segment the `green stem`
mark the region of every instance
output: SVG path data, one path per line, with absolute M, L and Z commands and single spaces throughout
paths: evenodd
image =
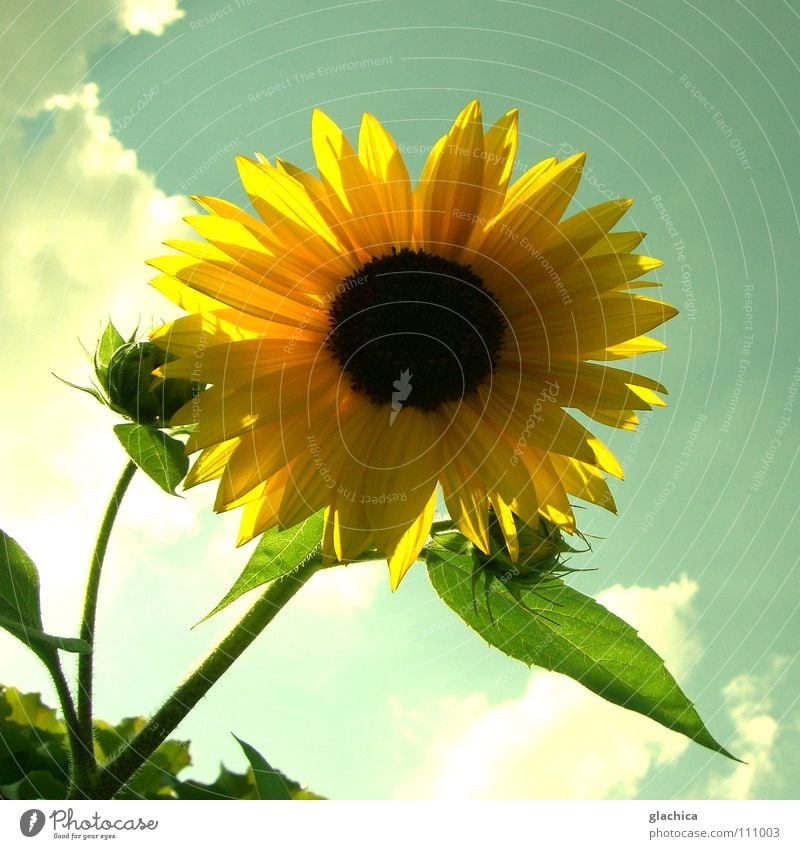
M 92 651 L 78 656 L 78 702 L 77 715 L 78 731 L 85 755 L 75 765 L 76 772 L 73 776 L 74 783 L 78 786 L 90 785 L 96 765 L 94 750 L 92 723 L 92 705 L 94 638 L 98 597 L 102 569 L 112 529 L 123 497 L 137 468 L 133 461 L 128 461 L 115 487 L 103 518 L 91 559 L 84 602 L 80 637 L 92 646 Z
M 88 752 L 80 733 L 79 723 L 72 696 L 61 666 L 60 660 L 56 651 L 39 653 L 39 656 L 47 668 L 54 683 L 66 726 L 70 757 L 70 770 L 71 784 L 68 790 L 68 798 L 85 798 L 84 793 L 80 792 L 75 780 L 77 775 L 83 775 L 90 774 L 93 760 L 93 752 Z M 91 759 L 87 758 L 87 753 Z
M 112 798 L 153 753 L 260 633 L 315 572 L 322 568 L 321 558 L 311 558 L 289 574 L 270 583 L 264 592 L 239 622 L 184 682 L 175 691 L 142 729 L 112 761 L 99 771 L 96 785 L 97 799 Z

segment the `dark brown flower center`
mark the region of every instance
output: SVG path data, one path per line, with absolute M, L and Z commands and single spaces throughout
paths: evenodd
M 398 402 L 424 410 L 433 410 L 443 403 L 460 399 L 474 391 L 494 372 L 507 324 L 497 300 L 471 268 L 426 252 L 404 248 L 371 260 L 344 281 L 329 310 L 331 332 L 326 346 L 350 377 L 352 389 L 366 394 L 376 405 Z

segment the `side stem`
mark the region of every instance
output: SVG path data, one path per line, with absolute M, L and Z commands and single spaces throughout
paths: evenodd
M 146 761 L 244 651 L 315 572 L 322 568 L 321 558 L 311 558 L 289 574 L 270 583 L 260 597 L 239 622 L 196 669 L 175 691 L 142 729 L 112 761 L 99 771 L 96 785 L 97 799 L 112 798 Z
M 115 487 L 103 518 L 90 563 L 84 602 L 80 637 L 92 646 L 92 651 L 79 656 L 78 666 L 77 720 L 79 734 L 87 756 L 74 766 L 81 769 L 72 777 L 77 786 L 83 786 L 89 781 L 96 766 L 92 727 L 94 636 L 99 589 L 102 569 L 112 529 L 123 497 L 137 468 L 133 461 L 128 461 Z

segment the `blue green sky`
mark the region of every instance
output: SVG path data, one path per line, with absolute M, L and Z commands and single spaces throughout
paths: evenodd
M 529 670 L 487 647 L 439 603 L 419 566 L 392 596 L 383 565 L 356 566 L 317 576 L 177 732 L 193 739 L 197 777 L 211 778 L 219 762 L 245 767 L 231 732 L 255 744 L 279 767 L 331 797 L 796 798 L 800 743 L 797 546 L 800 361 L 797 212 L 800 2 L 568 2 L 298 2 L 289 8 L 262 0 L 105 0 L 71 3 L 13 0 L 2 6 L 0 98 L 0 143 L 3 423 L 0 525 L 26 547 L 41 566 L 46 622 L 53 631 L 74 629 L 94 526 L 124 459 L 105 411 L 54 381 L 51 370 L 79 382 L 87 372 L 77 339 L 90 346 L 108 314 L 126 331 L 158 323 L 174 310 L 147 287 L 145 260 L 185 230 L 179 217 L 193 212 L 188 193 L 220 195 L 244 204 L 232 155 L 260 151 L 311 168 L 310 111 L 321 106 L 354 137 L 362 111 L 375 113 L 401 144 L 415 178 L 424 159 L 413 151 L 436 141 L 466 102 L 477 96 L 489 121 L 515 106 L 520 109 L 520 169 L 553 154 L 588 151 L 580 207 L 621 195 L 635 200 L 627 228 L 647 231 L 646 252 L 662 258 L 663 296 L 682 311 L 662 332 L 670 350 L 640 358 L 635 367 L 668 385 L 670 406 L 644 417 L 639 433 L 602 433 L 624 465 L 627 479 L 613 486 L 620 515 L 580 510 L 581 527 L 598 539 L 573 584 L 631 620 L 664 655 L 718 739 L 750 763 L 739 767 L 592 696 L 561 676 Z M 173 500 L 140 479 L 126 504 L 110 554 L 99 624 L 98 713 L 110 719 L 150 711 L 243 609 L 241 605 L 190 631 L 228 588 L 248 555 L 234 548 L 234 521 L 211 514 L 211 489 Z M 13 639 L 0 634 L 0 680 L 52 695 L 45 675 Z

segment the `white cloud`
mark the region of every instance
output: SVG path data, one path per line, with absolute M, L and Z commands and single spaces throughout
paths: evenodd
M 705 797 L 719 799 L 743 799 L 756 798 L 755 786 L 774 777 L 777 768 L 776 745 L 778 737 L 779 723 L 773 715 L 773 705 L 768 694 L 772 683 L 779 678 L 787 663 L 787 659 L 778 657 L 773 659 L 766 673 L 759 675 L 745 674 L 735 677 L 724 689 L 728 713 L 736 731 L 730 750 L 745 762 L 737 766 L 733 771 L 727 770 L 716 775 L 705 785 L 702 792 Z
M 672 762 L 689 746 L 688 740 L 643 717 L 610 704 L 564 676 L 534 670 L 523 695 L 493 706 L 484 695 L 474 694 L 464 699 L 448 699 L 436 705 L 436 710 L 414 713 L 394 705 L 398 726 L 412 729 L 417 738 L 427 738 L 429 754 L 424 764 L 398 786 L 397 796 L 421 798 L 627 798 L 634 794 L 645 776 L 653 769 Z M 698 585 L 684 577 L 679 581 L 654 589 L 615 586 L 600 595 L 598 600 L 639 628 L 642 637 L 657 649 L 672 670 L 686 669 L 697 649 L 687 641 L 687 615 Z
M 67 3 L 57 0 L 4 0 L 0 7 L 0 52 L 3 56 L 3 72 L 0 78 L 0 137 L 14 130 L 13 121 L 39 113 L 48 99 L 57 94 L 71 94 L 83 88 L 91 75 L 90 63 L 92 55 L 105 45 L 118 41 L 128 33 L 137 34 L 143 30 L 161 36 L 165 27 L 185 15 L 175 0 L 72 0 Z
M 89 366 L 79 346 L 79 338 L 91 349 L 109 314 L 127 334 L 140 322 L 143 330 L 177 312 L 146 284 L 153 273 L 143 261 L 163 251 L 162 239 L 187 234 L 179 218 L 195 209 L 182 197 L 167 197 L 138 165 L 136 154 L 112 135 L 109 117 L 101 113 L 97 86 L 90 81 L 92 57 L 136 31 L 159 33 L 182 14 L 173 0 L 70 0 L 5 0 L 0 6 L 0 51 L 4 58 L 0 81 L 0 137 L 4 151 L 0 179 L 0 275 L 5 289 L 0 320 L 4 439 L 0 443 L 0 464 L 5 484 L 0 491 L 0 526 L 19 541 L 39 566 L 45 626 L 55 633 L 75 633 L 90 554 L 102 513 L 126 457 L 110 428 L 116 418 L 87 396 L 58 384 L 49 371 L 83 384 L 89 376 Z M 194 536 L 199 530 L 198 512 L 209 513 L 207 502 L 173 499 L 139 476 L 132 486 L 112 541 L 103 581 L 103 608 L 120 612 L 112 597 L 131 580 L 149 546 Z M 39 690 L 43 676 L 20 643 L 1 633 L 4 679 Z
M 119 4 L 21 2 L 2 5 L 5 27 L 2 46 L 10 71 L 0 91 L 0 121 L 17 120 L 3 141 L 4 155 L 0 191 L 4 196 L 0 234 L 0 276 L 4 282 L 4 306 L 0 320 L 4 426 L 8 435 L 0 443 L 0 459 L 6 484 L 0 492 L 0 515 L 3 529 L 17 538 L 40 566 L 46 626 L 54 631 L 74 631 L 91 547 L 105 504 L 125 458 L 111 430 L 113 416 L 87 396 L 58 384 L 49 371 L 83 384 L 90 372 L 78 339 L 91 348 L 107 316 L 113 315 L 124 332 L 131 332 L 140 318 L 144 329 L 173 313 L 169 304 L 146 284 L 152 273 L 143 261 L 161 251 L 164 237 L 181 233 L 180 217 L 194 209 L 183 197 L 167 197 L 138 166 L 136 154 L 112 135 L 110 120 L 99 111 L 97 86 L 83 83 L 89 51 L 122 35 L 121 25 L 107 17 Z M 143 537 L 194 532 L 196 521 L 189 505 L 140 483 L 133 486 L 125 524 L 127 532 Z M 24 682 L 31 661 L 12 641 L 3 672 Z M 38 137 L 24 140 L 19 118 L 50 113 Z
M 144 30 L 156 35 L 163 35 L 164 27 L 183 17 L 186 13 L 181 9 L 179 9 L 177 0 L 126 0 L 121 10 L 122 23 L 128 31 L 135 35 Z
M 0 7 L 0 51 L 3 55 L 4 72 L 0 86 L 0 118 L 5 123 L 15 118 L 35 116 L 48 98 L 57 93 L 70 93 L 85 83 L 90 54 L 113 39 L 121 29 L 114 13 L 115 3 L 86 0 L 64 3 L 59 0 L 5 0 Z
M 99 317 L 111 309 L 135 317 L 132 308 L 145 306 L 139 295 L 151 272 L 142 264 L 149 254 L 159 251 L 162 238 L 191 207 L 182 197 L 167 198 L 155 185 L 152 177 L 138 170 L 136 154 L 112 136 L 110 120 L 98 112 L 97 87 L 91 83 L 75 94 L 50 96 L 46 107 L 52 114 L 52 132 L 18 165 L 4 210 L 4 251 L 2 259 L 4 278 L 10 281 L 11 308 L 17 321 L 41 321 L 43 312 L 56 328 L 66 325 L 63 309 L 70 320 L 68 331 L 86 334 L 95 331 Z M 163 299 L 153 297 L 147 301 L 152 308 L 163 308 Z M 90 313 L 85 307 L 99 305 L 99 312 Z
M 90 369 L 77 341 L 80 337 L 91 348 L 107 315 L 115 316 L 124 331 L 131 332 L 140 316 L 145 328 L 172 308 L 146 284 L 151 275 L 143 260 L 161 251 L 162 238 L 191 207 L 180 197 L 167 198 L 154 184 L 153 177 L 138 170 L 135 154 L 111 136 L 109 120 L 97 112 L 97 88 L 91 84 L 75 95 L 49 98 L 48 107 L 53 114 L 52 133 L 19 164 L 14 187 L 3 208 L 4 225 L 0 233 L 0 273 L 6 282 L 2 328 L 4 344 L 0 357 L 7 397 L 18 400 L 6 409 L 6 425 L 16 438 L 0 445 L 6 479 L 23 480 L 25 497 L 59 502 L 56 512 L 76 506 L 70 488 L 97 485 L 104 491 L 110 487 L 119 466 L 119 450 L 108 432 L 109 416 L 85 396 L 58 384 L 49 371 L 81 383 Z M 22 506 L 19 493 L 6 492 L 1 498 L 5 516 L 17 514 Z M 83 458 L 76 469 L 75 456 Z

